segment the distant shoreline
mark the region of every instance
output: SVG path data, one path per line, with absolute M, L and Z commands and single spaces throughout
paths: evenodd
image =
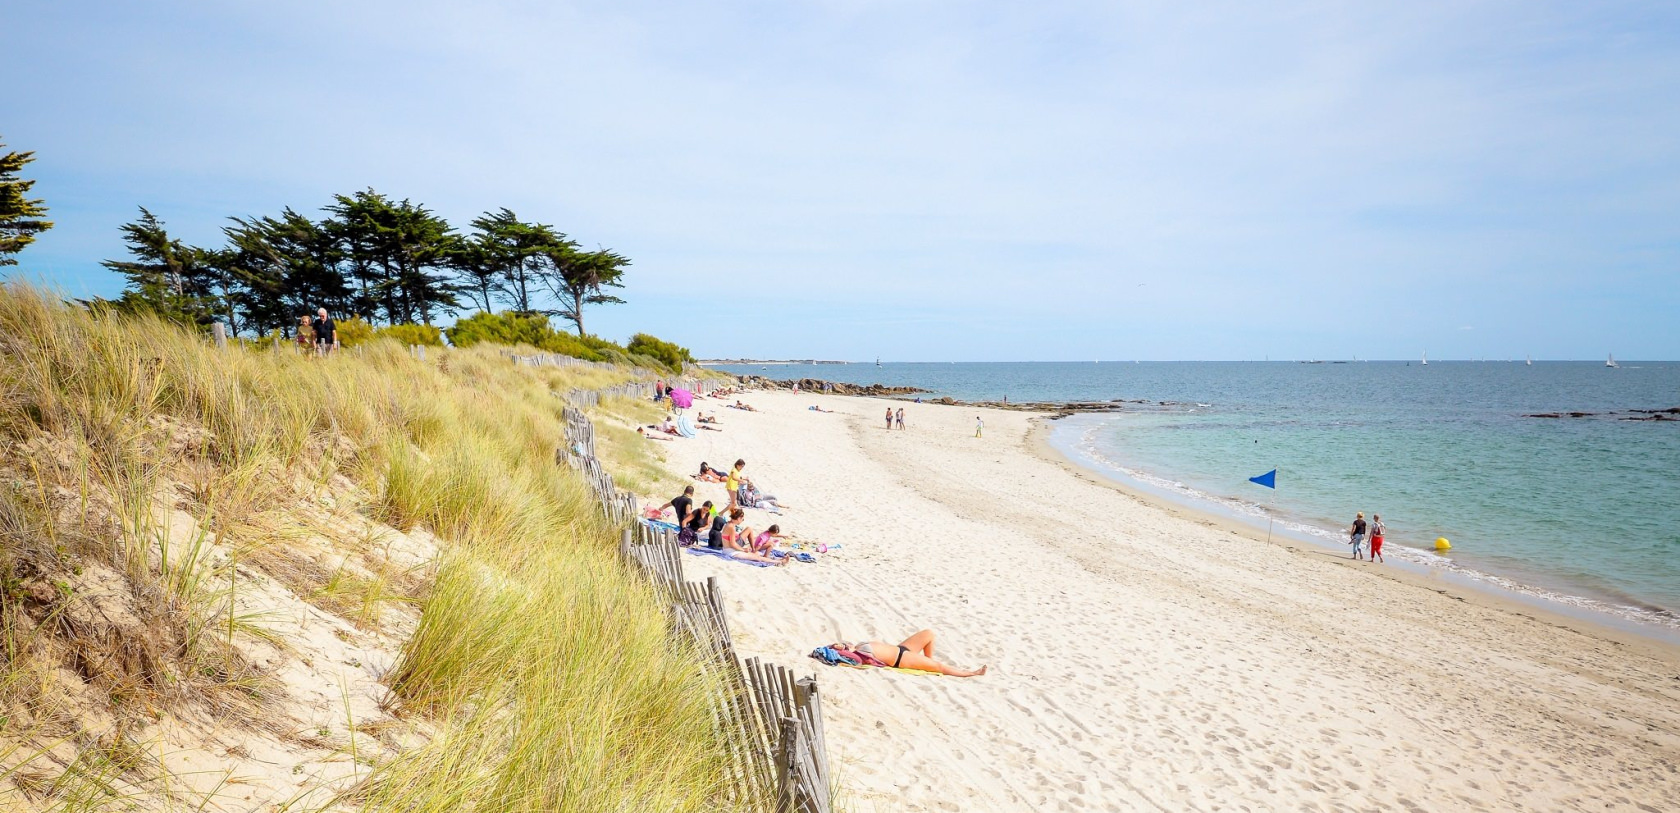
M 703 359 L 694 363 L 701 365 L 748 365 L 752 364 L 765 365 L 847 365 L 853 363 L 848 361 L 832 360 L 801 359 L 781 360 L 742 359 Z

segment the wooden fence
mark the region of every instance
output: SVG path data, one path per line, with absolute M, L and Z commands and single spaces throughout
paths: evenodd
M 820 695 L 814 676 L 797 678 L 790 669 L 751 658 L 742 662 L 735 650 L 715 577 L 702 584 L 687 580 L 683 573 L 683 552 L 670 533 L 658 533 L 639 521 L 636 497 L 618 489 L 595 455 L 595 430 L 583 409 L 599 404 L 603 397 L 653 397 L 652 384 L 635 383 L 602 390 L 569 392 L 564 413 L 566 447 L 556 451 L 557 462 L 571 466 L 588 481 L 607 520 L 624 528 L 620 549 L 621 558 L 647 578 L 669 613 L 672 635 L 677 644 L 699 653 L 714 693 L 711 699 L 716 723 L 725 741 L 725 802 L 739 810 L 768 813 L 832 813 L 831 778 L 822 721 Z M 704 393 L 710 382 L 679 379 L 671 384 Z

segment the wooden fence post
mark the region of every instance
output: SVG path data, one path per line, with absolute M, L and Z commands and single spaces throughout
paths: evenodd
M 227 326 L 223 323 L 219 321 L 212 324 L 212 333 L 214 338 L 215 346 L 219 349 L 224 349 L 227 345 Z

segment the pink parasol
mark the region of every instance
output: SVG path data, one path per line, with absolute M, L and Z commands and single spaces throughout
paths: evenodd
M 669 391 L 669 396 L 674 406 L 681 408 L 688 408 L 692 406 L 693 394 L 688 390 L 677 388 Z

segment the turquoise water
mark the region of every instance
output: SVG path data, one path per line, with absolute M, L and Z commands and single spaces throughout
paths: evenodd
M 1337 545 L 1357 511 L 1382 514 L 1395 556 L 1532 595 L 1674 629 L 1680 623 L 1680 422 L 1632 422 L 1610 417 L 1548 419 L 1524 417 L 1526 413 L 1654 409 L 1680 406 L 1680 362 L 1624 362 L 1614 371 L 1597 362 L 1536 362 L 1531 366 L 1518 362 L 1370 362 L 1307 364 L 1276 362 L 917 364 L 723 367 L 780 378 L 807 376 L 862 383 L 911 384 L 958 398 L 1014 401 L 1142 399 L 1120 414 L 1079 415 L 1054 423 L 1050 442 L 1078 461 L 1181 501 L 1263 522 L 1266 501 L 1275 499 L 1274 516 L 1292 534 Z M 1276 495 L 1246 481 L 1276 466 L 1280 471 Z M 1428 550 L 1439 535 L 1452 539 L 1454 549 L 1443 558 Z

